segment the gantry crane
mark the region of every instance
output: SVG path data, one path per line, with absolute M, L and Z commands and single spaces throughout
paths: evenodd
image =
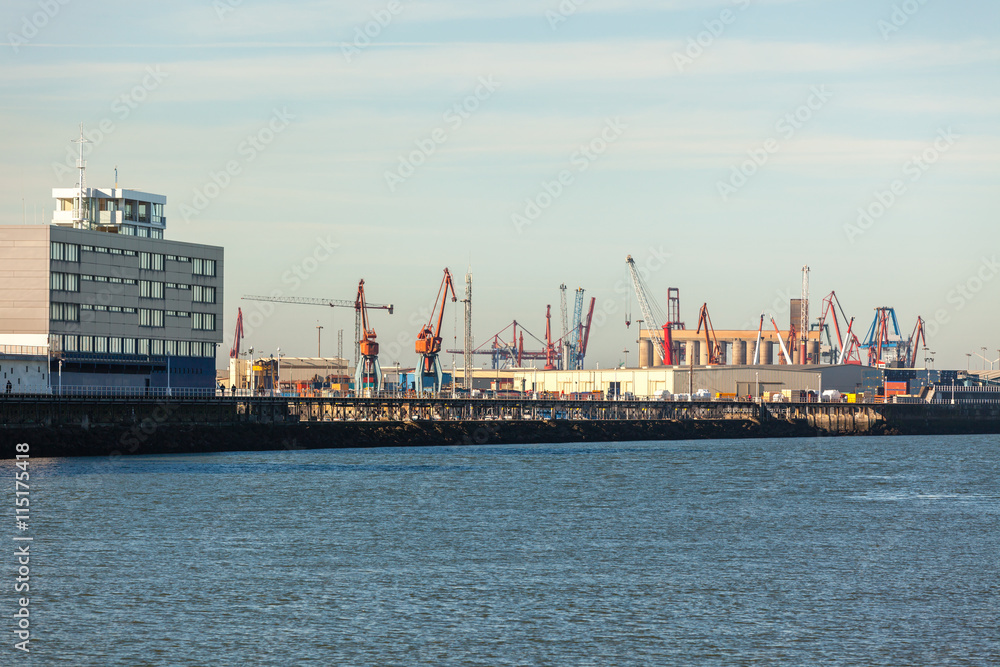
M 376 341 L 376 331 L 368 325 L 364 288 L 364 279 L 359 281 L 356 307 L 361 319 L 361 339 L 359 343 L 359 357 L 355 377 L 355 391 L 357 396 L 370 395 L 382 389 L 382 375 L 378 360 L 379 345 Z
M 358 300 L 343 300 L 302 297 L 262 296 L 244 295 L 242 299 L 247 300 L 305 305 L 314 305 L 332 307 L 344 307 L 356 309 L 354 360 L 355 364 L 359 359 L 359 349 L 361 338 L 362 318 Z M 367 304 L 367 308 L 371 310 L 387 310 L 389 314 L 393 314 L 393 304 Z
M 433 392 L 438 393 L 441 389 L 443 375 L 439 359 L 442 341 L 441 333 L 444 311 L 448 293 L 450 290 L 452 303 L 457 300 L 450 271 L 445 268 L 438 294 L 435 298 L 435 310 L 438 316 L 435 323 L 435 312 L 432 311 L 430 318 L 421 330 L 415 342 L 415 351 L 422 356 L 415 375 L 416 389 L 419 393 L 423 391 L 425 376 L 433 379 Z
M 703 325 L 705 332 L 705 344 L 708 351 L 708 365 L 719 365 L 724 363 L 723 351 L 721 345 L 717 339 L 714 330 L 707 307 L 707 303 L 704 303 L 700 310 L 697 330 L 696 335 L 701 333 Z

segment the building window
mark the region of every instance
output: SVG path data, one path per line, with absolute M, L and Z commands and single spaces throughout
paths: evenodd
M 191 356 L 191 342 L 187 341 L 178 341 L 177 346 L 177 355 L 185 357 Z
M 192 274 L 197 275 L 213 277 L 216 275 L 216 265 L 215 260 L 195 258 L 191 258 L 192 268 Z
M 76 274 L 53 272 L 50 278 L 50 288 L 53 290 L 75 292 L 79 292 L 80 275 Z
M 164 255 L 160 254 L 145 252 L 139 252 L 139 269 L 149 270 L 162 271 L 164 270 Z
M 51 242 L 51 259 L 61 261 L 78 262 L 80 246 L 76 244 L 57 242 Z
M 150 234 L 149 233 L 149 228 L 140 226 L 136 228 L 136 236 L 139 237 L 148 238 Z
M 164 340 L 152 339 L 150 342 L 151 355 L 162 356 L 164 353 Z
M 51 320 L 56 321 L 78 322 L 80 309 L 79 304 L 53 302 L 51 305 Z
M 94 339 L 94 352 L 101 353 L 107 353 L 109 346 L 109 338 L 102 336 L 95 336 Z
M 138 309 L 139 321 L 139 326 L 146 327 L 155 327 L 160 328 L 164 326 L 164 311 L 140 308 Z
M 139 283 L 140 294 L 138 295 L 142 298 L 159 299 L 164 299 L 164 283 L 144 280 L 140 280 Z
M 164 351 L 165 355 L 170 356 L 177 356 L 177 342 L 172 340 L 168 340 L 164 342 Z
M 211 313 L 191 313 L 192 329 L 194 330 L 215 331 L 215 315 Z
M 136 227 L 133 225 L 122 225 L 121 229 L 121 233 L 125 235 L 136 236 Z
M 158 239 L 163 239 L 163 229 L 154 229 L 149 230 L 151 238 Z
M 79 336 L 79 352 L 93 352 L 93 336 Z
M 78 351 L 78 335 L 62 335 L 61 340 L 61 349 L 64 351 L 73 352 Z
M 192 302 L 215 304 L 215 288 L 210 286 L 193 285 L 191 286 L 192 294 Z
M 122 354 L 122 343 L 123 339 L 118 337 L 111 337 L 109 340 L 108 352 L 115 354 Z
M 137 339 L 137 353 L 141 355 L 150 355 L 150 339 Z
M 121 340 L 123 342 L 122 349 L 123 354 L 136 354 L 136 339 L 130 338 L 125 338 Z

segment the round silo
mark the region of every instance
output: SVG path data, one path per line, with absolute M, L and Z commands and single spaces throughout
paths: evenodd
M 645 339 L 641 339 L 639 343 L 639 368 L 649 368 L 652 364 L 651 360 L 653 355 L 653 346 L 652 341 Z
M 740 339 L 732 341 L 732 348 L 731 363 L 734 365 L 746 365 L 747 347 L 747 341 Z

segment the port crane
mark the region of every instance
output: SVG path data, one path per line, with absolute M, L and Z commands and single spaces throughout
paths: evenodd
M 242 309 L 238 307 L 238 312 L 235 329 L 233 346 L 231 347 L 230 358 L 238 359 L 240 355 L 240 345 L 244 335 Z
M 711 320 L 706 303 L 704 303 L 699 312 L 699 317 L 696 335 L 701 333 L 704 326 L 705 334 L 705 344 L 708 351 L 708 365 L 719 365 L 724 363 L 724 357 L 722 347 L 717 338 Z M 665 328 L 665 333 L 670 331 Z
M 777 339 L 781 349 L 785 363 L 789 365 L 792 365 L 792 360 L 784 341 L 781 336 L 781 332 L 773 316 L 770 319 L 777 336 Z M 794 341 L 794 336 L 795 335 L 790 335 L 790 341 Z M 794 330 L 794 325 L 790 333 L 792 334 Z
M 547 305 L 546 310 L 546 328 L 545 332 L 546 348 L 546 363 L 543 370 L 556 370 L 556 357 L 555 350 L 551 335 L 551 305 Z
M 415 374 L 416 390 L 422 393 L 425 378 L 431 378 L 433 383 L 433 392 L 438 393 L 441 389 L 443 375 L 439 358 L 442 343 L 441 330 L 447 297 L 450 291 L 452 303 L 457 301 L 451 274 L 446 267 L 438 293 L 434 300 L 435 308 L 432 312 L 428 321 L 421 330 L 415 342 L 415 352 L 421 355 L 420 364 Z M 435 324 L 435 313 L 437 316 Z
M 907 368 L 916 368 L 917 350 L 921 347 L 920 342 L 924 348 L 927 346 L 924 329 L 924 321 L 922 317 L 918 316 L 916 324 L 912 333 L 907 342 L 908 349 Z
M 362 316 L 358 300 L 345 300 L 302 297 L 264 296 L 244 295 L 241 299 L 246 300 L 290 304 L 353 308 L 356 314 L 354 359 L 355 364 L 360 357 L 359 351 L 362 331 Z M 393 314 L 394 305 L 390 304 L 365 304 L 369 310 L 387 310 L 389 314 Z
M 632 256 L 628 255 L 626 261 L 639 305 L 643 315 L 646 326 L 650 331 L 650 335 L 654 348 L 654 354 L 658 355 L 664 365 L 673 365 L 678 362 L 674 359 L 672 341 L 669 324 L 659 324 L 663 320 L 662 311 L 651 298 L 649 294 L 650 290 L 636 268 Z
M 875 312 L 875 317 L 861 346 L 867 353 L 869 366 L 879 366 L 901 358 L 901 346 L 905 345 L 899 328 L 894 309 L 890 307 L 876 307 Z
M 360 314 L 361 322 L 361 339 L 359 343 L 359 355 L 355 378 L 355 391 L 358 396 L 369 395 L 379 391 L 382 386 L 382 375 L 378 360 L 379 345 L 375 340 L 377 336 L 374 328 L 370 327 L 368 321 L 363 278 L 359 282 L 357 300 L 357 310 Z

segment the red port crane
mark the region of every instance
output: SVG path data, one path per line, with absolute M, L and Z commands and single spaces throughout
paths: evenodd
M 434 394 L 441 391 L 443 375 L 439 359 L 442 343 L 441 330 L 447 297 L 450 291 L 452 303 L 457 300 L 449 268 L 445 268 L 443 277 L 435 301 L 435 308 L 428 321 L 421 330 L 415 342 L 415 351 L 422 356 L 415 378 L 417 392 L 423 392 L 425 378 L 432 378 Z M 435 313 L 437 316 L 435 323 Z
M 546 310 L 546 327 L 545 331 L 546 349 L 546 363 L 543 370 L 556 370 L 556 355 L 554 346 L 551 335 L 551 305 L 547 305 Z
M 719 365 L 724 363 L 723 351 L 721 345 L 717 340 L 707 307 L 707 302 L 700 309 L 696 335 L 701 333 L 703 326 L 705 331 L 705 342 L 708 352 L 708 365 Z
M 924 320 L 918 316 L 914 330 L 908 340 L 909 355 L 907 360 L 908 364 L 908 368 L 916 368 L 917 350 L 921 347 L 920 342 L 924 348 L 927 346 L 924 330 Z
M 382 385 L 382 374 L 378 360 L 379 345 L 376 341 L 377 336 L 375 330 L 369 326 L 365 299 L 364 280 L 360 279 L 355 304 L 356 311 L 360 314 L 361 330 L 361 338 L 359 342 L 359 358 L 355 376 L 355 391 L 359 396 L 376 392 L 380 390 Z
M 230 358 L 238 359 L 240 354 L 240 344 L 244 335 L 242 309 L 239 307 L 236 323 L 233 346 L 231 347 Z

